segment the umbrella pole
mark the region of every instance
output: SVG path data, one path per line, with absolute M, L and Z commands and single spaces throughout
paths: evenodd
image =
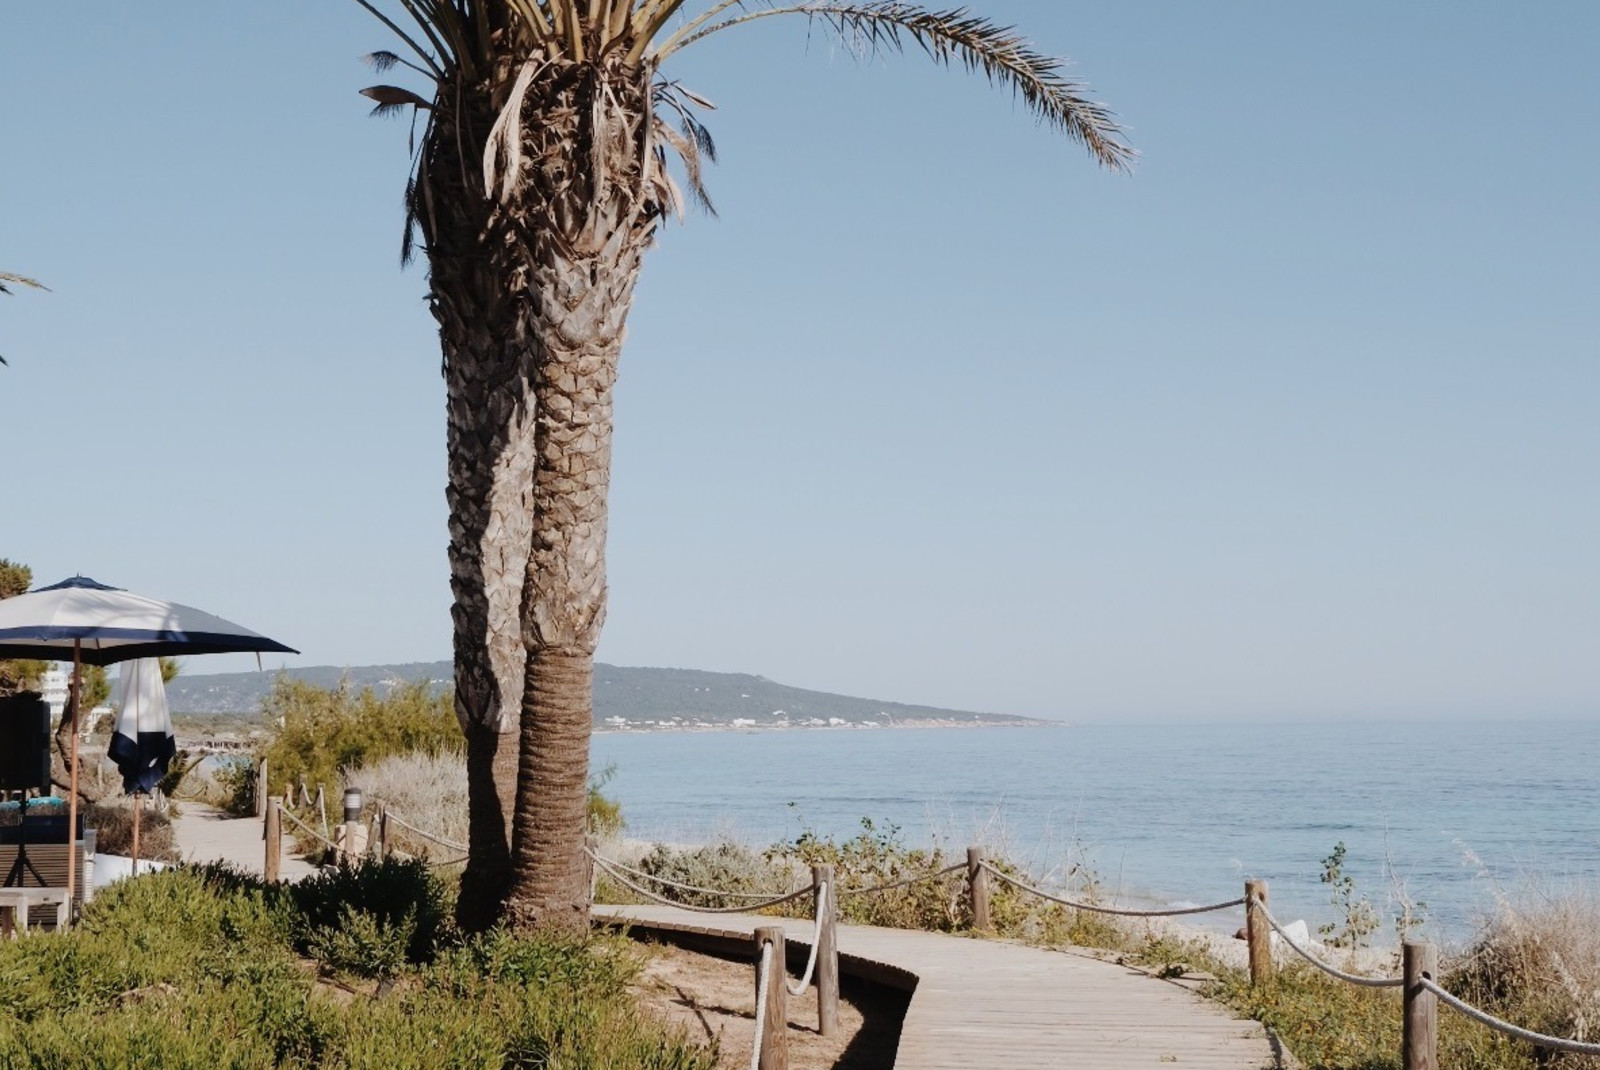
M 67 840 L 68 846 L 67 885 L 67 907 L 69 923 L 75 908 L 77 876 L 81 861 L 77 857 L 76 827 L 78 816 L 78 754 L 79 750 L 78 721 L 82 687 L 81 680 L 81 640 L 74 639 L 74 667 L 71 689 L 71 727 Z
M 132 796 L 133 808 L 132 857 L 132 871 L 134 876 L 138 876 L 138 867 L 140 852 L 140 827 L 142 807 L 142 795 L 136 794 Z

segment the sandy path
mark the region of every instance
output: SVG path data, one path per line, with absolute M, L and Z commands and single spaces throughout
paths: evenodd
M 219 810 L 196 803 L 183 803 L 180 815 L 172 821 L 177 849 L 184 861 L 203 862 L 222 861 L 257 875 L 262 873 L 264 862 L 263 824 L 256 818 L 234 818 Z M 285 851 L 281 861 L 281 875 L 287 880 L 296 880 L 316 872 L 316 867 L 302 858 L 292 856 Z

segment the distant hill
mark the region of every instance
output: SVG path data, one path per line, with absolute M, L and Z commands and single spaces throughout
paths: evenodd
M 785 686 L 760 676 L 677 669 L 620 667 L 597 663 L 595 667 L 595 727 L 627 729 L 884 726 L 914 724 L 937 725 L 1014 725 L 1044 723 L 1025 718 L 912 705 L 846 696 Z M 273 672 L 200 675 L 183 674 L 167 685 L 169 705 L 174 713 L 254 716 L 272 685 Z M 454 679 L 450 661 L 343 668 L 326 666 L 285 670 L 291 677 L 329 688 L 345 679 L 355 688 L 370 687 L 381 693 L 401 683 L 425 680 L 443 688 Z

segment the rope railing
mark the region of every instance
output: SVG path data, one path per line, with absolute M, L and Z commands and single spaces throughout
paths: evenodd
M 1540 1047 L 1571 1053 L 1589 1055 L 1600 1055 L 1600 1043 L 1589 1043 L 1542 1034 L 1510 1023 L 1468 1003 L 1444 989 L 1430 978 L 1424 977 L 1420 983 L 1422 988 L 1430 992 L 1442 1002 L 1463 1015 L 1495 1031 Z
M 1356 986 L 1377 988 L 1400 987 L 1404 985 L 1404 978 L 1375 978 L 1343 971 L 1320 959 L 1310 951 L 1299 944 L 1268 910 L 1265 903 L 1256 898 L 1251 904 L 1287 944 L 1304 959 L 1320 970 L 1337 979 Z
M 763 942 L 758 969 L 754 1038 L 750 1063 L 750 1070 L 760 1070 L 760 1058 L 765 1028 L 765 1013 L 771 979 L 772 965 L 772 946 Z
M 818 951 L 822 944 L 823 928 L 827 913 L 827 904 L 829 893 L 829 886 L 827 882 L 822 882 L 816 886 L 817 895 L 815 913 L 815 924 L 808 961 L 798 984 L 787 984 L 789 994 L 796 997 L 802 996 L 810 986 L 818 960 Z
M 997 878 L 1021 890 L 1044 899 L 1078 910 L 1123 917 L 1168 917 L 1215 912 L 1245 905 L 1247 900 L 1243 897 L 1229 901 L 1202 906 L 1155 909 L 1138 909 L 1113 907 L 1100 904 L 1076 901 L 1055 895 L 1028 884 L 1000 870 L 991 863 L 985 861 L 980 865 Z
M 342 848 L 301 819 L 290 810 L 282 807 L 281 814 L 329 848 L 339 852 Z
M 836 895 L 838 899 L 862 895 L 879 893 L 937 879 L 967 868 L 964 863 L 956 863 L 942 869 L 895 881 L 862 888 L 841 888 Z
M 602 862 L 607 868 L 645 879 L 653 883 L 683 891 L 726 898 L 753 899 L 763 899 L 779 893 L 769 892 L 749 892 L 725 891 L 682 883 L 626 865 L 613 859 L 602 859 L 591 850 L 587 852 L 598 862 Z
M 422 829 L 406 821 L 397 814 L 391 810 L 385 809 L 384 812 L 390 821 L 426 839 L 445 847 L 458 851 L 469 851 L 468 845 L 455 842 Z
M 814 891 L 815 885 L 807 885 L 788 894 L 757 903 L 751 903 L 730 907 L 711 907 L 691 905 L 669 899 L 629 879 L 621 873 L 612 868 L 612 862 L 595 852 L 585 851 L 589 856 L 617 882 L 648 899 L 660 904 L 706 914 L 732 914 L 752 912 L 765 909 L 795 900 Z

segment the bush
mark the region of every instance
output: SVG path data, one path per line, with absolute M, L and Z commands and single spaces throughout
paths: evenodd
M 464 744 L 449 692 L 439 693 L 427 680 L 398 686 L 383 698 L 369 688 L 354 694 L 346 684 L 330 690 L 279 675 L 262 707 L 268 724 L 277 726 L 265 753 L 269 763 L 269 791 L 276 795 L 301 784 L 326 786 L 336 805 L 343 771 L 403 753 L 461 754 Z
M 716 1051 L 689 1043 L 682 1031 L 664 1028 L 640 1012 L 625 989 L 637 962 L 619 939 L 565 942 L 492 933 L 463 943 L 441 942 L 428 966 L 403 965 L 382 938 L 380 918 L 401 902 L 417 902 L 416 874 L 369 875 L 299 900 L 287 886 L 269 886 L 227 867 L 187 867 L 110 887 L 86 908 L 83 922 L 69 934 L 0 943 L 0 1066 L 80 1070 L 118 1070 L 140 1065 L 190 1070 L 381 1066 L 388 1070 L 556 1066 L 577 1070 L 714 1070 Z M 325 912 L 335 894 L 375 894 L 382 902 L 354 898 L 340 905 L 366 917 L 349 946 L 374 938 L 390 955 L 393 984 L 380 984 L 357 999 L 303 967 L 296 957 L 296 934 L 314 927 L 300 909 Z
M 353 865 L 329 868 L 287 887 L 297 916 L 295 936 L 298 948 L 337 967 L 359 973 L 366 972 L 352 957 L 363 942 L 382 959 L 385 973 L 394 948 L 398 948 L 404 963 L 421 964 L 432 960 L 449 928 L 453 907 L 447 887 L 421 859 L 390 859 L 365 858 Z M 338 956 L 339 962 L 330 961 L 329 954 Z
M 84 804 L 82 811 L 86 828 L 96 829 L 96 851 L 107 854 L 132 856 L 133 800 L 125 798 Z M 140 820 L 140 858 L 166 862 L 180 861 L 170 817 L 153 809 L 146 800 L 139 800 L 144 807 Z
M 693 887 L 724 892 L 779 896 L 794 889 L 793 870 L 788 866 L 774 864 L 748 848 L 726 841 L 691 849 L 676 849 L 660 844 L 653 846 L 636 868 L 650 875 Z M 694 906 L 719 907 L 737 906 L 750 900 L 739 895 L 730 896 L 680 890 L 642 882 L 661 896 Z

